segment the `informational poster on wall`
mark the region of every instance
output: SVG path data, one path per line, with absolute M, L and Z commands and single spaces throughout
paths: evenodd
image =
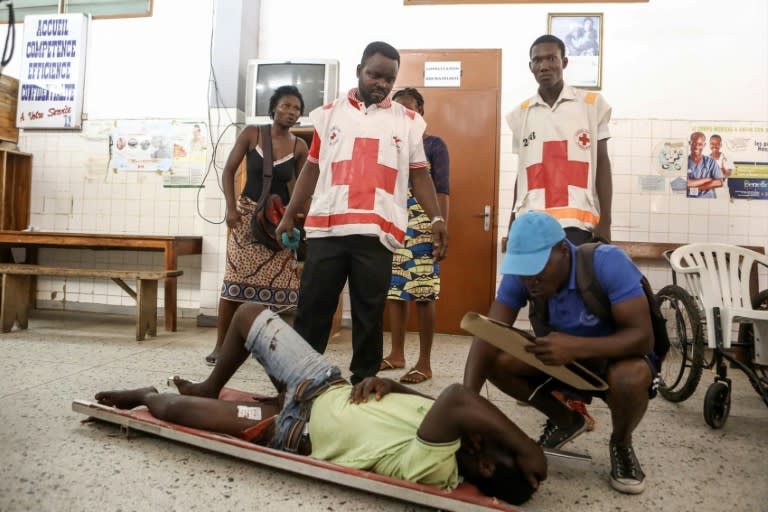
M 147 172 L 168 171 L 171 167 L 173 154 L 171 143 L 173 127 L 171 120 L 129 120 L 127 121 L 117 121 L 113 130 L 110 148 L 110 168 L 116 171 Z
M 730 196 L 736 199 L 753 199 L 768 200 L 768 157 L 764 162 L 744 162 L 738 161 L 734 162 L 734 167 L 733 174 L 728 178 L 727 182 Z
M 689 148 L 687 171 L 687 197 L 708 197 L 713 198 L 722 193 L 733 199 L 745 199 L 768 200 L 768 127 L 744 127 L 724 125 L 694 126 L 688 142 Z
M 121 120 L 116 122 L 110 140 L 110 168 L 115 172 L 155 172 L 163 175 L 163 187 L 202 187 L 207 156 L 208 139 L 207 126 L 202 122 L 182 122 L 170 120 Z
M 653 152 L 658 174 L 669 179 L 671 191 L 691 199 L 745 199 L 768 200 L 768 127 L 750 127 L 723 124 L 693 125 L 687 140 L 669 140 L 657 145 Z M 651 191 L 644 187 L 643 191 Z
M 171 168 L 163 174 L 163 186 L 167 188 L 203 188 L 207 157 L 208 139 L 207 126 L 202 122 L 184 122 L 174 124 L 172 134 L 173 159 Z
M 24 21 L 24 31 L 17 112 L 17 128 L 80 129 L 82 125 L 82 115 L 89 16 L 82 14 L 70 14 L 62 15 L 53 14 L 49 15 L 26 15 Z

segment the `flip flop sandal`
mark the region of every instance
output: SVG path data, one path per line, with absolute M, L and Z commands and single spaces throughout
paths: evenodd
M 385 358 L 381 360 L 379 371 L 386 371 L 390 370 L 401 369 L 405 367 L 403 366 L 396 366 L 387 359 Z
M 205 357 L 205 363 L 209 366 L 215 366 L 217 361 L 217 356 L 212 355 L 214 354 L 209 354 L 209 355 Z
M 431 376 L 415 368 L 411 368 L 410 370 L 399 379 L 401 383 L 408 384 L 419 384 L 431 379 Z

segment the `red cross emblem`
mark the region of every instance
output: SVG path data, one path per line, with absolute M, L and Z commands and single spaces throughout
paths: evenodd
M 588 172 L 589 164 L 585 162 L 568 160 L 567 150 L 568 146 L 567 141 L 563 141 L 549 141 L 543 143 L 543 151 L 542 162 L 528 166 L 526 170 L 529 190 L 544 189 L 545 193 L 545 208 L 560 207 L 566 207 L 570 204 L 568 191 L 569 185 L 586 189 L 588 181 Z
M 332 163 L 332 185 L 349 185 L 348 200 L 348 207 L 354 209 L 373 210 L 375 201 L 375 189 L 381 189 L 388 193 L 393 195 L 398 172 L 397 169 L 378 163 L 378 156 L 379 140 L 368 138 L 355 138 L 351 159 Z
M 576 141 L 579 147 L 583 149 L 589 148 L 591 143 L 591 138 L 589 132 L 583 129 L 576 132 Z

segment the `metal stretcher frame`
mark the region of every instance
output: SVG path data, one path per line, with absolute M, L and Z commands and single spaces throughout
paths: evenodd
M 473 512 L 490 511 L 521 512 L 521 509 L 482 494 L 471 484 L 462 484 L 454 491 L 445 491 L 433 487 L 384 476 L 367 471 L 354 469 L 257 445 L 229 436 L 183 426 L 156 419 L 145 409 L 123 410 L 84 400 L 73 400 L 72 411 L 100 420 L 212 451 L 316 479 L 412 503 L 449 511 Z

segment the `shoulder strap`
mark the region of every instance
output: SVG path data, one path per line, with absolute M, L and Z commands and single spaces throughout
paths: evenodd
M 263 125 L 259 127 L 261 131 L 261 142 L 263 157 L 263 172 L 262 189 L 260 197 L 258 201 L 259 206 L 263 205 L 270 192 L 271 187 L 273 163 L 272 152 L 272 145 L 270 125 Z
M 576 252 L 576 276 L 577 286 L 588 310 L 594 314 L 603 321 L 612 322 L 613 318 L 611 312 L 609 299 L 596 277 L 594 270 L 594 253 L 597 247 L 602 244 L 598 243 L 586 243 L 579 246 Z
M 536 298 L 531 297 L 529 300 L 529 321 L 534 332 L 537 337 L 541 337 L 545 336 L 551 332 L 552 328 L 549 322 L 549 318 L 548 303 L 546 299 Z

